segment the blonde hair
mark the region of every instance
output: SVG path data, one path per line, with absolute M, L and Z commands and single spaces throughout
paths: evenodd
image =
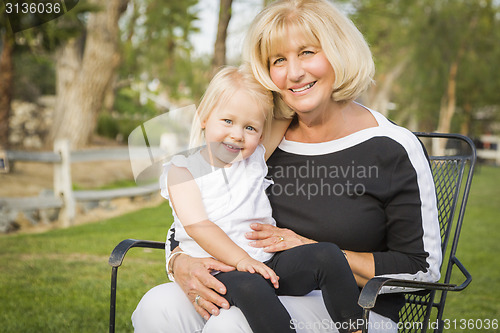
M 343 102 L 354 100 L 372 84 L 375 67 L 371 52 L 363 36 L 350 20 L 331 4 L 325 0 L 279 0 L 271 4 L 258 14 L 252 23 L 245 39 L 243 55 L 245 61 L 251 64 L 252 71 L 259 82 L 273 92 L 279 92 L 278 87 L 271 81 L 269 69 L 269 59 L 281 46 L 286 46 L 289 36 L 287 32 L 290 27 L 294 32 L 298 32 L 313 46 L 320 46 L 333 68 L 335 75 L 332 97 L 334 101 Z M 285 106 L 283 101 L 279 97 L 277 116 L 290 116 L 291 110 Z
M 228 66 L 221 69 L 213 78 L 209 84 L 204 94 L 196 111 L 191 127 L 190 144 L 190 148 L 195 148 L 201 146 L 204 142 L 204 135 L 201 123 L 207 120 L 214 109 L 228 102 L 237 91 L 242 90 L 250 96 L 253 100 L 256 108 L 260 108 L 264 114 L 265 120 L 263 135 L 268 134 L 273 116 L 273 98 L 272 93 L 258 82 L 247 65 L 242 65 L 239 67 Z

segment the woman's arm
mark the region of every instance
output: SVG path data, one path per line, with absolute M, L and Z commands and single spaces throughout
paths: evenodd
M 373 255 L 372 253 L 360 252 L 348 251 L 344 251 L 347 260 L 355 278 L 358 286 L 363 287 L 369 280 L 375 276 L 375 267 Z
M 215 271 L 228 272 L 234 270 L 234 268 L 212 258 L 194 258 L 185 254 L 181 254 L 176 256 L 171 264 L 171 269 L 175 277 L 176 282 L 184 292 L 197 311 L 205 320 L 209 319 L 211 315 L 218 315 L 220 311 L 219 308 L 229 309 L 229 304 L 223 296 L 226 292 L 226 288 L 223 283 L 214 277 L 210 272 Z M 194 302 L 197 295 L 201 296 L 198 302 Z M 181 250 L 178 246 L 173 252 Z
M 270 133 L 265 134 L 262 143 L 266 149 L 265 156 L 266 161 L 270 157 L 283 138 L 292 120 L 293 119 L 273 119 L 272 121 Z
M 306 244 L 317 243 L 315 241 L 299 235 L 289 229 L 276 227 L 266 224 L 254 223 L 250 226 L 254 231 L 246 233 L 247 239 L 251 240 L 250 245 L 254 247 L 261 247 L 267 252 L 272 252 L 283 251 L 298 246 Z M 375 276 L 375 268 L 373 254 L 349 251 L 345 251 L 348 262 L 359 286 L 364 286 L 368 280 Z

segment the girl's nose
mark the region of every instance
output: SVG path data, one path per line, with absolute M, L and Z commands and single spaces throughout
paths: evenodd
M 233 126 L 233 127 L 230 134 L 232 139 L 236 141 L 242 141 L 243 139 L 243 130 L 237 126 Z

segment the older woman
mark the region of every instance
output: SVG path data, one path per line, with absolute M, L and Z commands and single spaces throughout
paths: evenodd
M 441 261 L 440 240 L 433 180 L 423 147 L 412 133 L 391 123 L 382 115 L 353 101 L 372 83 L 374 65 L 370 51 L 363 37 L 350 20 L 325 0 L 283 0 L 272 3 L 255 18 L 248 33 L 243 54 L 260 83 L 274 92 L 277 117 L 294 117 L 280 144 L 268 161 L 269 175 L 274 180 L 269 195 L 277 227 L 255 223 L 247 234 L 250 244 L 270 252 L 275 252 L 314 242 L 333 242 L 343 249 L 351 270 L 360 288 L 373 276 L 387 276 L 426 281 L 438 281 Z M 228 271 L 234 269 L 213 259 L 198 259 L 177 253 L 176 242 L 170 242 L 166 253 L 172 257 L 168 264 L 176 282 L 155 287 L 144 296 L 133 315 L 133 324 L 137 332 L 252 332 L 238 308 L 229 306 L 223 296 L 226 287 L 209 273 L 213 270 Z M 299 332 L 330 332 L 336 329 L 325 308 L 319 290 L 302 297 L 280 296 L 281 300 L 291 315 L 291 325 Z M 370 320 L 370 332 L 395 332 L 403 297 L 396 289 L 380 296 Z M 168 240 L 175 231 L 170 230 Z

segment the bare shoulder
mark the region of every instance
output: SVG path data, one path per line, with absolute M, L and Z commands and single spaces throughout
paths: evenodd
M 175 185 L 184 182 L 189 181 L 194 179 L 194 178 L 187 168 L 174 165 L 172 165 L 168 171 L 167 182 L 169 187 L 170 186 Z
M 366 108 L 356 103 L 352 103 L 352 112 L 350 112 L 352 123 L 356 125 L 356 129 L 359 131 L 367 128 L 376 127 L 379 125 L 373 114 Z

